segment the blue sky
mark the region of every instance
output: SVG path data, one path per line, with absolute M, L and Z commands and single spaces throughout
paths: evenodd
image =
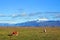
M 0 0 L 0 23 L 19 23 L 33 20 L 38 20 L 36 19 L 43 20 L 60 20 L 60 0 Z

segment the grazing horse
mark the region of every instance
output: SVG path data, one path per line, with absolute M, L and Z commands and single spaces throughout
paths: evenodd
M 45 34 L 47 30 L 45 29 L 47 28 L 43 28 L 43 31 Z
M 11 33 L 7 35 L 10 36 L 10 37 L 14 35 L 17 36 L 18 36 L 18 32 L 16 31 L 14 31 Z
M 18 36 L 18 32 L 17 31 L 13 31 L 12 34 Z

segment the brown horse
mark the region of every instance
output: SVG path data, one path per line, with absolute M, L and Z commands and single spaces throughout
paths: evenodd
M 16 31 L 14 31 L 11 33 L 7 35 L 10 36 L 10 37 L 14 35 L 17 36 L 18 36 L 18 32 Z

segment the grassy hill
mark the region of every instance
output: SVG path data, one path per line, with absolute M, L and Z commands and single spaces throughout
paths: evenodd
M 42 27 L 0 27 L 0 40 L 56 40 L 60 40 L 60 28 L 56 27 L 55 28 L 53 27 L 46 27 L 47 32 L 45 33 L 43 32 L 44 28 Z M 17 36 L 12 36 L 11 39 L 10 38 L 8 35 L 10 33 L 14 31 L 15 31 L 15 30 L 19 32 L 19 35 Z

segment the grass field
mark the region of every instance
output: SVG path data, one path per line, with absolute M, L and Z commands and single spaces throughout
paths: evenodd
M 48 27 L 46 28 L 47 32 L 45 34 L 43 31 L 44 28 L 40 27 L 0 27 L 0 40 L 60 40 L 60 28 L 54 27 L 56 28 L 50 27 L 51 28 Z M 15 30 L 19 32 L 19 35 L 17 36 L 12 36 L 11 38 L 7 35 L 10 33 L 14 31 Z

